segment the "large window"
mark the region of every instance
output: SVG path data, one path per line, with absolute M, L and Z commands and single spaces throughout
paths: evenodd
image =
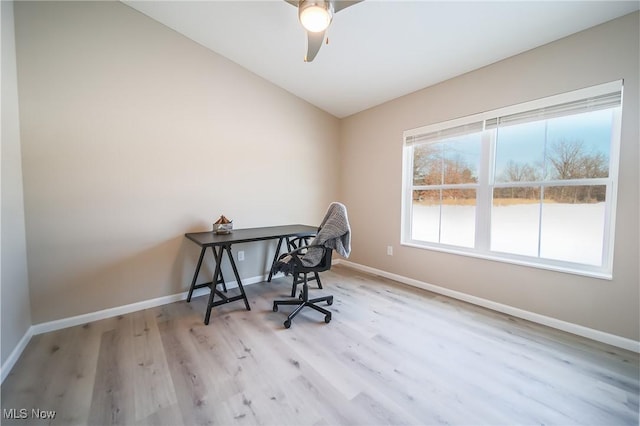
M 405 131 L 403 190 L 402 239 L 403 244 L 476 256 L 607 278 L 612 276 L 614 216 L 620 130 L 622 82 L 614 82 L 417 129 Z

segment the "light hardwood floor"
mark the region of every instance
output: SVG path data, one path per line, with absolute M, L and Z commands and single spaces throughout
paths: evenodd
M 215 308 L 209 327 L 203 324 L 205 297 L 184 301 L 33 337 L 2 387 L 3 424 L 243 425 L 422 424 L 489 425 L 639 425 L 639 355 L 350 269 L 338 266 L 323 274 L 325 289 L 312 292 L 335 295 L 332 323 L 325 325 L 322 314 L 308 309 L 296 317 L 290 330 L 281 325 L 290 309 L 283 307 L 274 314 L 271 301 L 289 297 L 290 279 L 279 278 L 270 284 L 257 284 L 245 287 L 253 310 L 246 311 L 241 301 Z M 34 419 L 32 408 L 56 412 L 55 419 Z M 18 417 L 27 412 L 26 419 L 9 419 L 12 413 Z

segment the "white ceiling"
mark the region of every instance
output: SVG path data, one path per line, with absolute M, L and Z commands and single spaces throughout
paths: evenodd
M 429 1 L 367 0 L 336 13 L 328 33 L 329 44 L 323 46 L 313 62 L 305 64 L 306 36 L 298 21 L 296 8 L 282 0 L 242 1 L 137 1 L 123 0 L 124 3 L 235 62 L 247 69 L 337 117 L 341 118 L 426 87 L 635 11 L 639 9 L 639 1 Z

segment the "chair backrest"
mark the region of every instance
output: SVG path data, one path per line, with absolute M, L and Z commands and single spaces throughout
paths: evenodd
M 316 237 L 311 243 L 311 245 L 322 245 L 326 247 L 330 247 L 343 257 L 348 258 L 350 254 L 350 227 L 348 219 L 346 207 L 342 204 L 337 202 L 332 202 L 318 230 Z M 319 261 L 317 252 L 313 257 L 316 262 Z
M 287 241 L 288 251 L 292 251 L 305 246 L 308 246 L 313 238 L 315 237 L 313 234 L 309 236 L 298 237 L 287 239 Z
M 332 264 L 332 257 L 333 249 L 329 248 L 325 248 L 325 254 L 323 259 L 318 266 L 319 267 L 324 269 L 317 270 L 316 272 L 324 271 L 330 269 Z
M 301 262 L 304 266 L 304 270 L 299 268 L 299 272 L 320 272 L 331 268 L 331 258 L 333 250 L 344 257 L 348 257 L 350 252 L 350 227 L 347 216 L 346 208 L 342 203 L 333 202 L 329 207 L 315 237 L 309 245 L 309 249 L 301 258 Z
M 322 272 L 330 269 L 332 265 L 332 257 L 333 249 L 329 248 L 324 248 L 325 251 L 322 259 L 317 265 L 313 266 L 306 266 L 298 265 L 295 270 L 302 273 L 309 272 Z

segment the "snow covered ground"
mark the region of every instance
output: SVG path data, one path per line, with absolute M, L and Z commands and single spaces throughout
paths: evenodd
M 605 203 L 579 204 L 545 203 L 541 208 L 539 204 L 528 204 L 494 207 L 492 213 L 491 251 L 503 252 L 538 257 L 538 240 L 540 236 L 540 257 L 545 258 L 594 265 L 601 265 L 605 209 Z M 443 217 L 440 243 L 473 248 L 475 229 L 475 206 L 453 206 L 445 205 L 443 209 Z M 439 229 L 439 207 L 414 204 L 412 234 L 413 239 L 418 240 L 437 242 Z M 542 229 L 539 233 L 539 222 Z

